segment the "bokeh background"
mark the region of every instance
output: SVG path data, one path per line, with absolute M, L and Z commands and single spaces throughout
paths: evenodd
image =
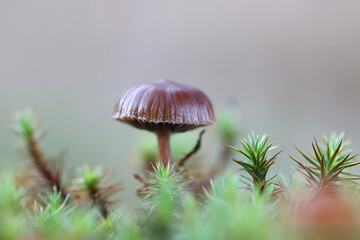
M 343 130 L 352 139 L 354 152 L 360 152 L 359 106 L 360 96 L 360 28 L 359 1 L 337 0 L 315 1 L 293 0 L 250 0 L 132 1 L 114 0 L 104 1 L 86 0 L 38 1 L 0 0 L 0 172 L 15 171 L 21 162 L 20 157 L 13 153 L 13 146 L 20 140 L 9 131 L 13 113 L 29 106 L 41 120 L 48 134 L 42 145 L 48 156 L 56 156 L 62 151 L 66 152 L 66 175 L 74 176 L 76 167 L 85 164 L 111 169 L 115 174 L 115 179 L 122 181 L 125 189 L 120 195 L 125 203 L 134 198 L 134 188 L 137 184 L 132 175 L 136 170 L 134 161 L 138 151 L 138 142 L 144 132 L 112 120 L 111 113 L 116 100 L 129 88 L 135 85 L 166 78 L 202 89 L 212 101 L 216 110 L 230 104 L 241 116 L 241 127 L 245 134 L 253 130 L 258 133 L 269 133 L 272 139 L 284 152 L 278 160 L 274 171 L 288 172 L 295 166 L 287 155 L 298 156 L 293 146 L 297 145 L 310 150 L 312 137 Z M 215 145 L 216 129 L 215 125 L 208 128 L 209 134 L 205 135 L 205 142 L 210 146 Z M 210 158 L 217 154 L 205 148 L 200 153 Z

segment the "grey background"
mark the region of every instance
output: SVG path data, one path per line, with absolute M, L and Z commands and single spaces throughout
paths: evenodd
M 131 86 L 163 78 L 167 78 L 202 89 L 213 102 L 216 110 L 231 102 L 242 115 L 243 125 L 247 132 L 269 133 L 273 141 L 281 146 L 285 153 L 279 158 L 274 171 L 289 172 L 289 168 L 294 165 L 286 155 L 297 155 L 293 144 L 309 150 L 312 137 L 337 131 L 345 131 L 352 139 L 355 152 L 360 152 L 359 106 L 360 72 L 360 28 L 359 1 L 336 0 L 318 1 L 290 0 L 229 1 L 196 0 L 186 1 L 119 1 L 70 0 L 54 1 L 35 1 L 0 0 L 0 172 L 16 170 L 22 160 L 11 151 L 18 139 L 9 131 L 14 111 L 30 106 L 43 122 L 43 127 L 48 130 L 48 135 L 43 144 L 48 156 L 56 156 L 62 149 L 66 151 L 66 171 L 69 176 L 74 175 L 74 168 L 86 163 L 93 166 L 101 165 L 114 171 L 116 179 L 123 181 L 126 189 L 120 194 L 125 203 L 134 197 L 133 188 L 137 183 L 132 179 L 137 151 L 137 141 L 143 132 L 111 120 L 112 108 L 118 98 Z M 208 146 L 217 145 L 211 138 L 217 126 L 211 126 L 207 140 Z M 212 157 L 215 153 L 203 150 L 203 154 Z

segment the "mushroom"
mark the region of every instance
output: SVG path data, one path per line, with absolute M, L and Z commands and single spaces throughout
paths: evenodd
M 202 126 L 213 124 L 215 120 L 212 104 L 206 95 L 198 89 L 183 85 L 167 80 L 160 80 L 153 83 L 140 85 L 134 87 L 128 90 L 118 101 L 115 106 L 113 114 L 113 119 L 127 123 L 137 128 L 148 130 L 157 134 L 160 159 L 164 166 L 170 165 L 174 165 L 171 155 L 169 143 L 170 133 L 184 132 Z

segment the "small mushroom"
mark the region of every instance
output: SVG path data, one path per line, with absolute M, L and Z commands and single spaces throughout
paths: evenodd
M 174 164 L 172 160 L 169 144 L 170 133 L 183 132 L 202 126 L 213 124 L 215 120 L 212 104 L 204 93 L 197 89 L 183 85 L 167 80 L 160 80 L 153 83 L 140 85 L 134 87 L 128 90 L 118 101 L 115 106 L 113 114 L 113 119 L 125 122 L 137 128 L 157 133 L 159 152 L 161 161 L 165 166 Z

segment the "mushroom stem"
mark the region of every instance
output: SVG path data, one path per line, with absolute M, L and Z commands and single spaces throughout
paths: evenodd
M 160 129 L 157 133 L 158 141 L 159 153 L 161 161 L 164 166 L 168 166 L 168 164 L 171 168 L 174 164 L 174 163 L 172 160 L 170 149 L 169 140 L 170 136 L 169 135 L 169 131 L 166 129 Z

